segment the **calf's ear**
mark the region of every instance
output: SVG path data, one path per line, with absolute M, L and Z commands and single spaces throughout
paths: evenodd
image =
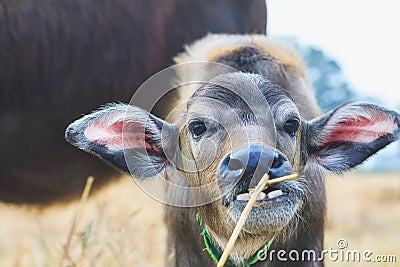
M 352 168 L 358 165 L 372 155 L 392 142 L 400 139 L 400 115 L 395 112 L 375 105 L 363 103 L 349 103 L 327 113 L 309 122 L 305 123 L 305 129 L 303 133 L 303 158 L 305 161 L 312 159 L 329 171 L 338 172 L 344 171 Z
M 137 107 L 121 104 L 110 104 L 79 119 L 68 126 L 65 135 L 67 141 L 81 149 L 97 156 L 103 160 L 121 171 L 129 173 L 138 178 L 143 178 L 152 177 L 163 171 L 167 167 L 172 165 L 166 154 L 166 149 L 170 155 L 173 150 L 172 145 L 177 142 L 172 138 L 178 138 L 176 127 L 164 121 Z

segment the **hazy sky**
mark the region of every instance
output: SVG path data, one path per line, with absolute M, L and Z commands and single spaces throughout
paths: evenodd
M 295 37 L 303 44 L 314 45 L 323 49 L 327 54 L 335 59 L 341 64 L 343 71 L 351 86 L 362 94 L 374 97 L 379 97 L 385 101 L 385 105 L 400 110 L 400 1 L 394 0 L 369 1 L 353 0 L 268 0 L 268 34 L 272 36 L 282 35 Z

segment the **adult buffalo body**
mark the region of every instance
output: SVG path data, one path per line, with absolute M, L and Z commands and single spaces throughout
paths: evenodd
M 264 173 L 269 173 L 271 179 L 295 172 L 300 173 L 301 179 L 282 182 L 269 187 L 260 195 L 246 222 L 230 256 L 229 265 L 241 266 L 322 266 L 323 262 L 319 260 L 323 246 L 323 234 L 325 205 L 324 172 L 338 173 L 351 169 L 385 146 L 399 138 L 400 114 L 372 104 L 362 103 L 349 103 L 321 115 L 301 62 L 292 49 L 281 43 L 260 35 L 210 35 L 188 47 L 186 52 L 177 57 L 177 62 L 182 63 L 193 61 L 211 61 L 227 65 L 238 71 L 225 71 L 197 88 L 191 87 L 182 96 L 189 95 L 184 111 L 175 121 L 167 122 L 137 107 L 123 104 L 111 104 L 72 123 L 66 131 L 66 139 L 76 146 L 101 158 L 124 172 L 130 172 L 139 181 L 163 178 L 171 184 L 166 186 L 167 202 L 176 204 L 179 199 L 189 207 L 166 206 L 166 222 L 169 231 L 168 246 L 171 256 L 168 264 L 175 266 L 213 266 L 220 253 L 224 249 L 241 213 L 249 198 L 248 189 L 256 185 Z M 293 256 L 282 261 L 275 256 L 258 259 L 259 253 L 273 240 L 268 252 L 297 250 L 299 256 L 307 252 L 305 258 Z M 201 72 L 205 78 L 216 69 L 210 68 L 189 69 L 177 75 L 184 81 L 186 76 Z M 174 184 L 189 184 L 192 195 L 183 190 L 170 189 Z
M 114 170 L 96 161 L 84 153 L 75 153 L 63 138 L 64 129 L 69 122 L 81 114 L 89 111 L 108 101 L 128 101 L 140 84 L 152 75 L 172 63 L 171 58 L 181 50 L 183 43 L 191 42 L 209 32 L 255 33 L 265 33 L 266 10 L 264 0 L 245 1 L 211 0 L 200 1 L 194 0 L 103 0 L 99 1 L 87 0 L 66 1 L 36 0 L 0 1 L 0 146 L 2 152 L 0 156 L 0 200 L 18 202 L 44 202 L 80 193 L 86 177 L 92 174 L 96 179 L 96 187 L 117 174 Z M 155 107 L 154 112 L 161 117 L 167 113 L 169 100 L 165 100 Z

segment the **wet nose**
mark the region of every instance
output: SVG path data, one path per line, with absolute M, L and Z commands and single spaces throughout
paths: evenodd
M 273 148 L 260 143 L 253 143 L 248 145 L 237 148 L 226 155 L 220 164 L 220 176 L 225 179 L 230 180 L 235 180 L 244 177 L 247 179 L 251 179 L 250 186 L 252 187 L 256 186 L 258 182 L 265 173 L 269 173 L 271 179 L 283 176 L 291 173 L 291 168 L 287 158 L 279 151 Z

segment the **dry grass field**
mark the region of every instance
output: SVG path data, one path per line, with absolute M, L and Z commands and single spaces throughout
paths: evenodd
M 64 250 L 64 245 L 71 227 L 74 214 L 78 206 L 78 201 L 66 204 L 53 206 L 43 209 L 35 207 L 0 204 L 0 267 L 86 266 L 163 266 L 166 232 L 162 222 L 162 205 L 145 195 L 128 176 L 124 178 L 90 196 L 81 215 L 71 242 L 68 248 Z M 336 241 L 343 237 L 348 243 L 348 249 L 363 251 L 367 249 L 374 252 L 372 257 L 379 254 L 386 255 L 397 255 L 397 263 L 358 263 L 357 266 L 400 266 L 400 260 L 400 173 L 354 173 L 341 177 L 331 177 L 327 178 L 328 206 L 325 241 L 325 247 L 337 249 Z M 351 262 L 334 262 L 325 260 L 327 266 L 356 266 Z
M 352 262 L 334 262 L 327 260 L 325 261 L 327 266 L 400 266 L 400 230 L 399 226 L 400 218 L 400 173 L 359 173 L 355 172 L 342 177 L 327 177 L 327 193 L 328 205 L 325 240 L 325 249 L 331 248 L 338 249 L 336 240 L 344 238 L 348 244 L 347 250 L 356 250 L 360 251 L 369 250 L 373 252 L 371 259 L 376 255 L 395 255 L 397 259 L 397 263 L 382 263 L 372 262 L 368 263 L 364 262 L 356 264 Z

